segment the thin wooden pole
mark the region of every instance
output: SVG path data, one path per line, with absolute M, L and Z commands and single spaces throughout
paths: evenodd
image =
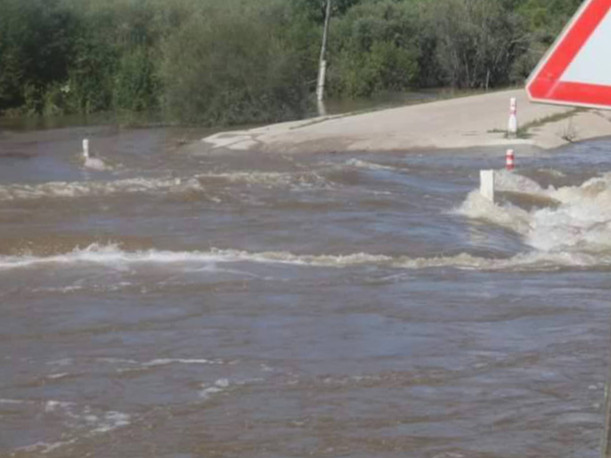
M 328 34 L 329 25 L 331 13 L 331 0 L 327 0 L 325 20 L 324 24 L 323 35 L 320 58 L 319 61 L 319 67 L 317 89 L 317 101 L 322 102 L 324 98 L 324 94 L 326 71 L 326 54 Z

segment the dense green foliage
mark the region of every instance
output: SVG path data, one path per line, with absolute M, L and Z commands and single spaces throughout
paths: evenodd
M 308 111 L 315 85 L 326 0 L 0 0 L 0 111 L 5 113 L 38 114 L 90 113 L 99 111 L 160 112 L 170 119 L 207 124 L 225 124 L 298 118 Z M 332 16 L 328 55 L 328 95 L 346 98 L 368 96 L 381 91 L 399 91 L 425 87 L 492 88 L 521 83 L 576 8 L 581 0 L 332 0 Z

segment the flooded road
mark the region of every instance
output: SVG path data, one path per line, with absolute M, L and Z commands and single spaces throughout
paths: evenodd
M 480 168 L 502 169 L 505 153 L 499 149 L 345 155 L 200 154 L 188 143 L 198 132 L 163 129 L 120 130 L 110 127 L 85 127 L 0 134 L 0 457 L 292 457 L 315 456 L 448 458 L 598 456 L 603 422 L 603 398 L 609 357 L 611 238 L 611 141 L 587 142 L 553 152 L 517 151 L 517 173 L 498 172 L 498 205 L 485 202 L 476 191 Z M 105 167 L 86 169 L 79 152 L 85 136 Z

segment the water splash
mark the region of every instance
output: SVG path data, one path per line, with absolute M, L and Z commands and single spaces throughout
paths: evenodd
M 560 254 L 567 250 L 575 257 L 588 254 L 603 260 L 611 251 L 611 173 L 591 179 L 578 186 L 553 187 L 543 188 L 536 182 L 520 175 L 502 171 L 496 173 L 496 187 L 498 191 L 516 193 L 536 199 L 539 204 L 537 209 L 525 210 L 509 203 L 492 203 L 481 197 L 477 191 L 471 192 L 461 206 L 456 210 L 458 214 L 471 218 L 484 220 L 513 231 L 522 236 L 524 242 L 539 251 Z

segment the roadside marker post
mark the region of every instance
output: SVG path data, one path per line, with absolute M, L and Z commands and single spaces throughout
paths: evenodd
M 515 153 L 513 149 L 508 149 L 506 152 L 506 170 L 509 171 L 514 171 L 515 167 Z
M 485 198 L 494 203 L 494 188 L 495 184 L 494 179 L 494 170 L 480 170 L 480 194 Z M 510 138 L 516 138 L 518 125 L 517 120 L 517 99 L 513 97 L 510 100 L 510 111 L 508 124 L 507 135 Z M 511 171 L 515 170 L 515 153 L 513 149 L 506 150 L 506 170 Z
M 507 133 L 509 138 L 516 138 L 518 129 L 517 114 L 517 98 L 510 98 L 510 111 L 508 125 Z
M 494 204 L 494 170 L 480 170 L 480 194 L 485 198 Z

